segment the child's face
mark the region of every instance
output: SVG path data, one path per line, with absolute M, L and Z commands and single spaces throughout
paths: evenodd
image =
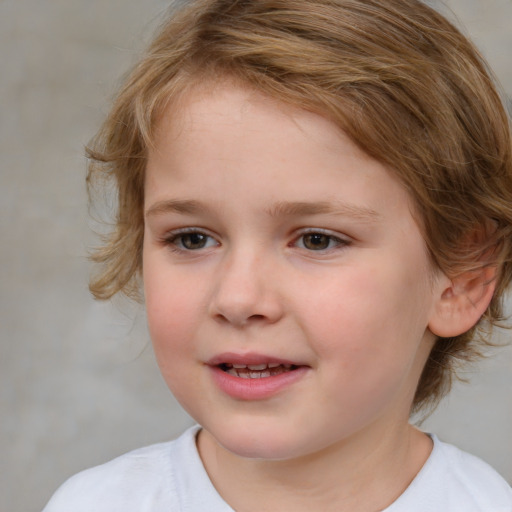
M 143 274 L 149 326 L 159 366 L 168 385 L 187 411 L 224 447 L 243 456 L 269 458 L 293 458 L 366 436 L 378 438 L 390 429 L 406 425 L 416 385 L 434 338 L 427 328 L 439 294 L 420 231 L 411 214 L 408 194 L 384 167 L 364 154 L 331 123 L 318 115 L 283 106 L 259 94 L 225 84 L 207 93 L 192 92 L 177 112 L 167 113 L 160 124 L 156 147 L 150 154 L 147 169 L 145 204 L 146 216 Z

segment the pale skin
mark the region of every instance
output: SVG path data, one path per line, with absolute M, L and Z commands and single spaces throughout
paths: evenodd
M 333 124 L 321 116 L 280 104 L 252 90 L 226 81 L 203 89 L 196 88 L 163 115 L 147 167 L 145 196 L 144 285 L 149 326 L 159 366 L 166 382 L 182 405 L 203 426 L 197 445 L 208 474 L 221 496 L 238 512 L 289 510 L 300 511 L 375 512 L 385 509 L 406 489 L 431 453 L 431 439 L 407 423 L 418 379 L 437 335 L 450 335 L 477 321 L 493 292 L 479 286 L 477 303 L 469 295 L 476 282 L 454 281 L 432 269 L 408 194 L 388 169 L 366 155 Z M 253 390 L 231 391 L 232 376 L 222 385 L 230 357 L 243 362 L 291 362 L 292 381 L 275 390 L 254 395 Z

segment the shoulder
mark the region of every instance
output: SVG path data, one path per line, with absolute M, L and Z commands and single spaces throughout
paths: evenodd
M 187 451 L 192 450 L 195 445 L 194 441 L 197 428 L 193 428 L 186 431 L 179 439 L 142 448 L 130 452 L 101 465 L 83 471 L 73 476 L 58 489 L 43 512 L 108 512 L 117 512 L 175 510 L 181 510 L 176 480 L 176 470 L 186 457 Z
M 448 511 L 453 512 L 512 512 L 512 490 L 508 483 L 489 465 L 477 457 L 463 451 L 452 445 L 442 442 L 433 435 L 434 447 L 431 455 L 421 470 L 405 492 L 386 512 L 399 512 L 413 510 L 420 512 Z
M 452 445 L 436 440 L 440 458 L 446 466 L 446 475 L 453 489 L 474 501 L 483 511 L 512 511 L 512 490 L 509 484 L 488 464 L 479 458 L 461 450 Z

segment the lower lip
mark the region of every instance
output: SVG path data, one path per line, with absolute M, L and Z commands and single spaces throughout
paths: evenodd
M 210 367 L 214 381 L 221 391 L 235 399 L 248 401 L 255 400 L 264 400 L 276 395 L 303 378 L 308 371 L 308 367 L 300 367 L 294 370 L 273 376 L 260 378 L 243 378 L 232 375 L 215 366 Z

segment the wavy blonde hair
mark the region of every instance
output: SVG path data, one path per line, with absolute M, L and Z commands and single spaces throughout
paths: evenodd
M 115 228 L 92 257 L 100 269 L 91 279 L 90 288 L 96 298 L 107 299 L 120 292 L 139 299 L 144 229 L 143 217 L 144 175 L 148 148 L 153 144 L 156 125 L 165 106 L 185 92 L 201 81 L 228 76 L 249 85 L 278 100 L 320 114 L 334 121 L 360 148 L 392 170 L 411 195 L 433 265 L 449 276 L 490 264 L 498 269 L 496 293 L 483 317 L 473 329 L 457 337 L 438 339 L 425 366 L 414 400 L 414 410 L 436 403 L 449 389 L 458 362 L 472 359 L 488 341 L 488 330 L 502 320 L 502 298 L 512 276 L 512 149 L 509 119 L 485 63 L 468 39 L 440 14 L 417 0 L 193 0 L 175 8 L 138 64 L 127 77 L 106 120 L 88 150 L 90 161 L 88 180 L 91 191 L 113 182 L 118 196 Z

